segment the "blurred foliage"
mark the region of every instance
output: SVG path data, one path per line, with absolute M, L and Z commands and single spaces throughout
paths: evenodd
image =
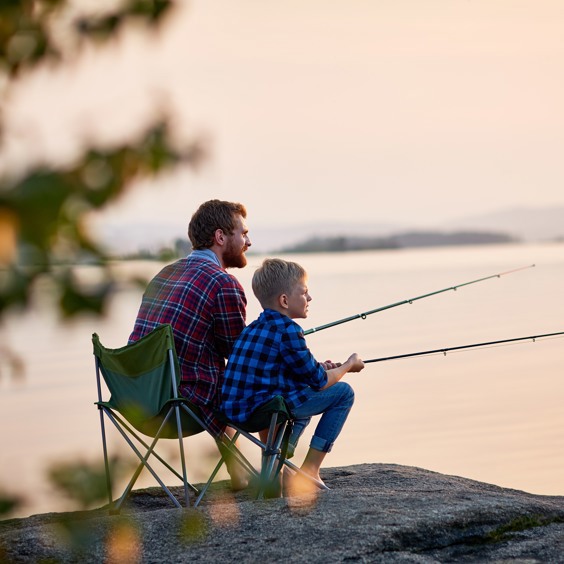
M 14 495 L 4 492 L 0 491 L 0 518 L 1 520 L 4 516 L 8 516 L 9 514 L 23 503 L 23 499 L 19 496 Z
M 188 508 L 183 511 L 179 531 L 179 536 L 184 542 L 189 543 L 203 540 L 208 534 L 208 524 L 203 513 L 193 508 Z
M 23 178 L 16 181 L 0 180 L 0 242 L 0 317 L 8 307 L 17 306 L 24 307 L 29 305 L 34 285 L 40 277 L 47 275 L 53 282 L 59 297 L 60 310 L 67 317 L 86 311 L 101 313 L 114 281 L 106 262 L 104 253 L 87 232 L 83 220 L 86 213 L 103 207 L 123 193 L 134 180 L 158 173 L 182 161 L 197 165 L 205 153 L 197 141 L 181 152 L 171 144 L 168 124 L 164 119 L 131 144 L 107 151 L 90 150 L 73 166 L 65 170 L 40 169 L 31 171 Z M 74 274 L 76 265 L 95 264 L 105 269 L 106 276 L 96 285 L 81 285 Z
M 143 541 L 141 533 L 137 524 L 127 517 L 118 517 L 113 522 L 106 539 L 106 564 L 121 564 L 125 563 L 132 564 L 143 561 L 142 557 Z
M 181 163 L 196 167 L 206 155 L 202 143 L 197 139 L 180 146 L 173 142 L 170 117 L 164 114 L 152 120 L 136 138 L 115 147 L 88 147 L 73 163 L 62 166 L 50 164 L 35 165 L 15 174 L 6 162 L 0 176 L 0 326 L 8 311 L 29 307 L 38 287 L 46 288 L 57 297 L 59 310 L 64 318 L 86 312 L 101 314 L 115 283 L 107 257 L 86 228 L 86 214 L 103 208 L 120 196 L 137 181 L 160 174 Z M 0 158 L 4 149 L 5 130 L 4 119 L 12 90 L 23 78 L 36 71 L 72 64 L 87 44 L 99 45 L 117 37 L 130 23 L 149 34 L 162 29 L 162 25 L 174 4 L 174 0 L 116 0 L 115 9 L 102 11 L 93 1 L 91 13 L 78 13 L 79 3 L 68 0 L 0 0 Z M 57 488 L 85 509 L 106 498 L 106 489 L 103 469 L 78 463 L 51 469 L 50 477 Z M 102 274 L 96 282 L 87 283 L 79 277 L 78 265 L 97 265 Z M 0 495 L 0 516 L 7 515 L 22 504 L 20 499 L 6 495 Z M 20 360 L 4 347 L 0 364 L 10 365 L 14 374 L 21 373 Z
M 124 193 L 135 181 L 159 174 L 182 162 L 196 167 L 206 155 L 203 145 L 196 139 L 179 148 L 173 143 L 169 118 L 164 116 L 150 124 L 135 140 L 110 149 L 90 148 L 72 165 L 61 168 L 45 165 L 29 170 L 16 178 L 6 173 L 0 180 L 0 321 L 7 310 L 15 307 L 24 308 L 30 305 L 34 289 L 40 280 L 48 279 L 58 300 L 60 312 L 67 318 L 84 312 L 101 314 L 115 283 L 103 251 L 88 233 L 84 219 L 89 212 L 101 209 Z M 62 42 L 53 31 L 68 14 L 72 4 L 68 0 L 4 1 L 0 5 L 0 73 L 6 75 L 9 89 L 23 71 L 30 72 L 44 61 L 60 65 L 69 61 Z M 150 31 L 156 28 L 173 4 L 171 0 L 128 0 L 110 12 L 72 15 L 68 32 L 81 42 L 106 40 L 117 35 L 128 22 L 144 22 Z M 97 283 L 85 284 L 76 277 L 76 265 L 98 265 L 104 274 Z M 76 54 L 74 47 L 68 51 Z
M 94 507 L 98 507 L 105 502 L 108 502 L 108 494 L 105 469 L 104 463 L 96 463 L 80 461 L 59 463 L 50 467 L 48 477 L 54 488 L 72 502 L 79 510 L 86 510 Z M 120 480 L 133 471 L 136 465 L 119 457 L 114 457 L 110 462 L 110 472 L 114 480 Z
M 79 562 L 83 559 L 88 559 L 94 554 L 100 551 L 100 541 L 103 541 L 103 561 L 108 564 L 136 563 L 142 561 L 142 550 L 143 544 L 139 527 L 132 519 L 126 516 L 117 516 L 107 523 L 107 529 L 103 532 L 92 522 L 91 517 L 86 513 L 70 513 L 62 516 L 53 526 L 53 530 L 56 534 L 57 543 L 52 553 L 52 559 L 42 560 L 40 562 Z
M 42 2 L 36 2 L 32 0 L 4 0 L 0 5 L 0 59 L 2 70 L 12 76 L 17 75 L 22 69 L 36 64 L 40 61 L 46 59 L 58 59 L 62 54 L 51 39 L 48 30 L 52 17 L 64 4 L 64 0 L 46 0 Z
M 5 370 L 9 370 L 14 381 L 22 381 L 24 373 L 24 362 L 21 357 L 5 345 L 0 344 L 0 380 L 2 377 Z
M 57 62 L 61 61 L 65 55 L 64 49 L 53 32 L 53 27 L 61 16 L 66 15 L 71 9 L 71 3 L 67 0 L 3 0 L 0 4 L 0 62 L 3 71 L 13 77 L 22 71 L 46 60 Z M 130 0 L 119 4 L 113 11 L 89 14 L 74 14 L 71 20 L 71 27 L 75 41 L 82 42 L 86 40 L 101 42 L 110 39 L 129 22 L 142 22 L 154 27 L 162 20 L 173 4 L 173 0 Z
M 55 489 L 69 499 L 79 511 L 67 514 L 58 521 L 59 543 L 77 557 L 90 551 L 99 541 L 99 533 L 93 528 L 88 516 L 88 510 L 103 506 L 108 500 L 107 485 L 104 464 L 88 462 L 54 464 L 50 469 L 48 477 Z M 106 562 L 141 562 L 143 543 L 141 531 L 133 519 L 127 516 L 115 515 L 108 524 L 108 529 L 105 540 Z M 208 534 L 208 525 L 204 514 L 192 508 L 185 508 L 180 514 L 178 524 L 174 526 L 177 536 L 184 542 L 189 543 L 201 540 Z M 115 457 L 110 462 L 110 471 L 113 481 L 118 482 L 130 476 L 138 463 L 121 457 Z
M 48 469 L 48 479 L 56 491 L 72 503 L 72 505 L 80 511 L 66 514 L 58 522 L 59 540 L 61 545 L 67 548 L 77 557 L 91 550 L 98 542 L 97 534 L 84 512 L 108 504 L 108 492 L 104 462 L 93 462 L 79 461 L 77 462 L 64 462 L 53 465 Z M 118 517 L 111 524 L 108 534 L 107 544 L 109 553 L 108 560 L 113 562 L 136 561 L 126 557 L 136 555 L 139 535 L 127 519 Z M 135 464 L 120 457 L 114 457 L 110 462 L 110 471 L 114 480 L 118 481 L 123 479 L 133 471 Z

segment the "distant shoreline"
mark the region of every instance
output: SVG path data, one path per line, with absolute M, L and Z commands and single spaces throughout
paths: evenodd
M 384 250 L 388 251 L 425 248 L 479 246 L 496 245 L 519 245 L 532 243 L 547 244 L 558 244 L 564 242 L 564 236 L 535 241 L 530 241 L 503 233 L 476 231 L 456 231 L 452 232 L 436 231 L 410 231 L 388 236 L 360 236 L 350 234 L 346 235 L 324 236 L 314 235 L 294 244 L 267 250 L 250 248 L 247 252 L 247 256 L 300 253 L 333 253 Z M 157 251 L 145 249 L 132 253 L 127 253 L 109 257 L 113 260 L 127 261 L 142 260 L 170 262 L 186 256 L 192 251 L 191 246 L 187 240 L 178 239 L 169 246 L 163 247 Z
M 498 244 L 520 244 L 523 240 L 505 233 L 488 231 L 464 230 L 447 232 L 434 230 L 419 230 L 402 232 L 387 236 L 379 236 L 344 234 L 326 236 L 316 235 L 306 238 L 296 243 L 267 251 L 266 254 L 305 253 L 327 253 L 372 250 L 393 250 L 429 247 L 462 246 Z M 154 260 L 171 261 L 185 256 L 190 253 L 192 249 L 188 239 L 176 239 L 171 246 L 163 247 L 158 251 L 142 250 L 119 257 L 123 260 Z M 248 252 L 249 255 L 256 254 L 251 247 Z M 264 251 L 257 254 L 265 254 Z
M 281 248 L 278 252 L 282 253 L 309 252 L 340 252 L 364 250 L 387 250 L 426 247 L 518 243 L 522 242 L 519 238 L 503 233 L 479 231 L 456 231 L 452 232 L 432 231 L 410 231 L 388 236 L 361 236 L 357 235 L 315 236 L 308 238 L 301 242 Z

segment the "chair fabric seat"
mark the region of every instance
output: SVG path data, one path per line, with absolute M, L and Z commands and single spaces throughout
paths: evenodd
M 237 423 L 236 427 L 250 433 L 258 432 L 269 428 L 273 414 L 277 414 L 277 423 L 279 424 L 291 420 L 291 415 L 283 397 L 281 396 L 276 396 L 255 409 L 248 420 L 242 423 Z M 234 425 L 223 413 L 219 412 L 217 415 L 221 421 L 228 425 Z
M 161 426 L 170 409 L 175 403 L 187 405 L 196 415 L 200 416 L 199 409 L 194 404 L 180 398 L 179 400 L 168 400 L 157 415 L 148 419 L 135 417 L 133 413 L 121 412 L 128 421 L 136 430 L 149 437 L 154 437 Z M 199 424 L 194 418 L 183 410 L 180 410 L 181 430 L 182 437 L 189 437 L 205 431 L 206 429 Z M 175 417 L 169 417 L 159 436 L 164 439 L 178 439 L 178 431 L 177 422 Z M 111 402 L 95 402 L 96 405 L 115 409 Z

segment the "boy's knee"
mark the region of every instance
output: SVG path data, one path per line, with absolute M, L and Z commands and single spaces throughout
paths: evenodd
M 335 385 L 339 385 L 341 394 L 342 402 L 350 406 L 352 406 L 354 403 L 355 396 L 353 388 L 349 384 L 345 382 L 340 382 Z

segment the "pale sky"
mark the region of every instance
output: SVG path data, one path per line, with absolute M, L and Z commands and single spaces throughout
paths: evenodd
M 138 188 L 106 214 L 108 222 L 186 223 L 200 202 L 214 197 L 246 203 L 252 226 L 288 227 L 307 222 L 346 222 L 430 225 L 460 217 L 520 206 L 564 205 L 564 1 L 556 0 L 198 0 L 186 3 L 168 24 L 163 35 L 147 44 L 132 32 L 115 47 L 84 56 L 69 72 L 47 72 L 21 85 L 8 112 L 8 155 L 15 160 L 69 158 L 85 139 L 115 140 L 140 128 L 161 102 L 173 106 L 179 131 L 206 135 L 212 153 L 206 167 L 197 175 L 179 171 L 158 186 Z

